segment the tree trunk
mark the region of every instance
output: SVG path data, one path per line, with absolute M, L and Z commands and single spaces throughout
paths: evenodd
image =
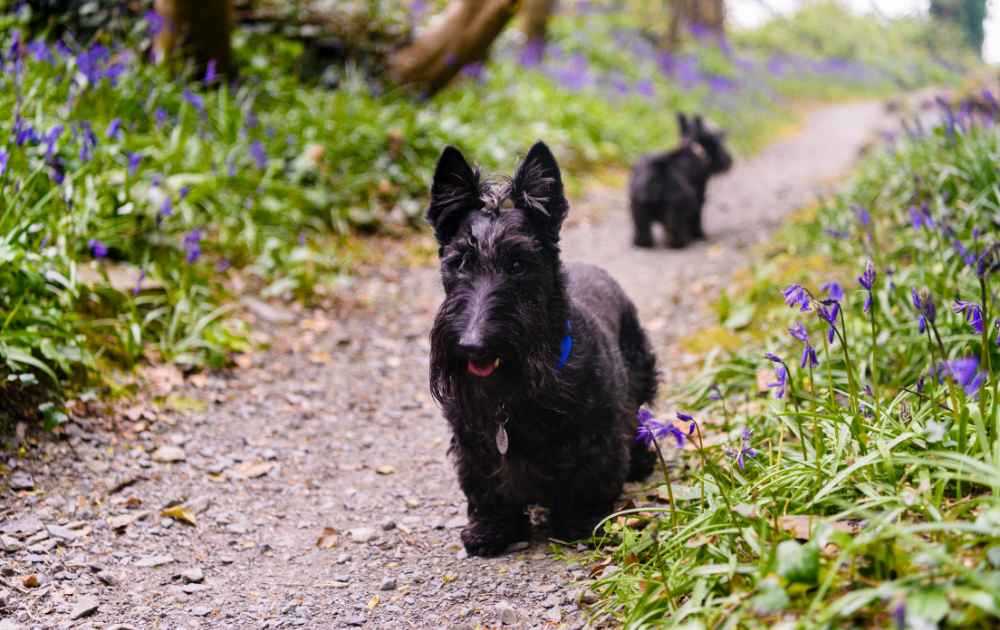
M 393 53 L 388 62 L 388 75 L 395 84 L 414 86 L 432 94 L 444 87 L 465 65 L 485 59 L 491 45 L 514 14 L 518 0 L 453 0 L 446 10 L 417 40 Z
M 693 32 L 704 32 L 719 38 L 724 37 L 724 27 L 725 17 L 724 0 L 671 0 L 671 15 L 666 44 L 667 48 L 675 48 L 686 33 Z
M 156 11 L 163 18 L 163 27 L 154 42 L 154 51 L 158 60 L 162 61 L 172 58 L 180 52 L 189 55 L 195 61 L 197 71 L 203 72 L 210 61 L 215 61 L 217 70 L 221 73 L 230 74 L 234 71 L 230 38 L 233 26 L 234 12 L 231 0 L 155 0 Z
M 555 7 L 556 0 L 522 0 L 521 15 L 521 29 L 525 36 L 525 40 L 530 42 L 535 41 L 545 42 L 546 38 L 548 21 Z

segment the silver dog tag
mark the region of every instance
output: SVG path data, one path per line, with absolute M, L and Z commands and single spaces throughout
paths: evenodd
M 503 424 L 501 424 L 498 428 L 496 436 L 496 444 L 498 451 L 501 455 L 505 455 L 508 451 L 509 447 L 509 438 L 507 433 Z

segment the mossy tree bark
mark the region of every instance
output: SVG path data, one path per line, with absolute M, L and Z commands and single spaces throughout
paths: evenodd
M 388 66 L 388 77 L 396 84 L 414 87 L 431 95 L 446 86 L 465 65 L 485 59 L 493 42 L 502 31 L 517 10 L 518 0 L 454 0 L 415 41 L 390 55 Z

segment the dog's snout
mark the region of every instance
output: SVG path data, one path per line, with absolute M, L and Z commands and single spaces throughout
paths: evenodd
M 471 330 L 465 332 L 458 341 L 458 350 L 465 356 L 472 359 L 481 359 L 485 358 L 488 350 L 486 343 L 479 331 Z

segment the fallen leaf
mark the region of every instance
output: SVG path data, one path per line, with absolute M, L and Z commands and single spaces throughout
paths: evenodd
M 395 468 L 390 465 L 383 465 L 378 467 L 374 470 L 380 475 L 389 475 L 395 473 Z
M 329 527 L 325 527 L 322 533 L 316 542 L 316 546 L 321 549 L 332 549 L 338 544 L 338 538 L 337 531 L 334 529 Z
M 274 464 L 270 462 L 261 462 L 247 461 L 236 466 L 230 471 L 234 476 L 245 479 L 262 477 L 270 472 L 274 468 Z
M 197 521 L 194 515 L 187 510 L 183 505 L 177 505 L 161 510 L 160 515 L 166 517 L 194 526 L 197 526 Z
M 758 506 L 744 503 L 740 503 L 733 506 L 733 511 L 734 511 L 747 519 L 753 519 L 759 517 L 759 510 Z
M 39 581 L 37 575 L 33 574 L 24 577 L 22 581 L 22 585 L 27 588 L 35 588 L 39 586 Z
M 786 515 L 779 518 L 779 527 L 783 530 L 790 532 L 796 539 L 803 540 L 810 540 L 812 531 L 819 524 L 823 522 L 822 517 L 814 515 Z M 827 521 L 826 523 L 836 531 L 853 535 L 861 529 L 858 525 L 843 521 Z
M 369 601 L 367 605 L 368 610 L 372 610 L 380 603 L 380 599 L 379 595 L 374 595 Z
M 242 369 L 247 369 L 253 366 L 253 356 L 249 354 L 239 354 L 234 360 L 235 364 Z
M 321 365 L 325 365 L 331 363 L 331 356 L 328 352 L 322 351 L 317 352 L 309 353 L 309 360 L 314 364 Z

